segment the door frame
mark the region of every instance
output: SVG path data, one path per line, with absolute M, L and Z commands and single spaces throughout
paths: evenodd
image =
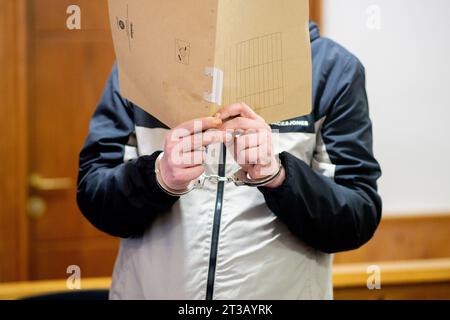
M 309 0 L 310 10 L 310 19 L 316 22 L 319 26 L 320 28 L 322 25 L 322 13 L 323 15 L 322 8 L 322 0 Z

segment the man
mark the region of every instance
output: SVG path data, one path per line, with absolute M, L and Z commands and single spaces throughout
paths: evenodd
M 279 150 L 272 150 L 272 135 L 266 123 L 242 102 L 225 107 L 214 117 L 193 120 L 170 130 L 142 109 L 121 97 L 115 66 L 91 123 L 89 136 L 81 153 L 78 188 L 78 202 L 82 211 L 92 224 L 104 232 L 123 238 L 115 266 L 110 298 L 119 299 L 332 299 L 331 253 L 358 248 L 371 238 L 381 218 L 381 200 L 377 192 L 376 182 L 382 173 L 372 151 L 372 130 L 365 89 L 364 69 L 356 58 L 334 42 L 320 37 L 318 27 L 311 22 L 310 29 L 313 60 L 313 110 L 310 115 L 270 125 L 272 129 L 279 132 Z M 254 180 L 256 186 L 237 186 L 232 181 L 233 174 L 241 169 L 248 173 L 240 178 L 250 184 Z M 266 130 L 268 139 L 248 139 L 253 133 Z M 220 148 L 223 142 L 228 148 Z

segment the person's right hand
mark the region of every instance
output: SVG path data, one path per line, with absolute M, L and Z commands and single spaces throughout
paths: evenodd
M 217 130 L 222 124 L 222 119 L 211 117 L 207 117 L 186 122 L 170 130 L 166 136 L 165 140 L 164 153 L 160 162 L 160 172 L 163 182 L 170 188 L 174 190 L 183 190 L 187 188 L 191 182 L 201 176 L 205 170 L 203 164 L 206 157 L 206 147 L 211 144 L 222 142 L 226 142 L 226 132 Z

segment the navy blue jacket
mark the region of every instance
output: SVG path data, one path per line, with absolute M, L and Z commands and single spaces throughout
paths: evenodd
M 279 155 L 286 170 L 287 178 L 283 185 L 277 189 L 260 188 L 270 209 L 283 221 L 294 234 L 313 248 L 330 253 L 358 248 L 373 236 L 381 217 L 382 203 L 377 191 L 377 180 L 381 174 L 380 167 L 372 153 L 372 130 L 365 87 L 365 71 L 358 59 L 336 43 L 320 36 L 317 25 L 310 23 L 313 69 L 313 110 L 310 115 L 298 118 L 313 124 L 320 119 L 325 119 L 320 132 L 331 162 L 335 167 L 334 180 L 315 171 L 303 161 L 286 152 Z M 154 172 L 154 162 L 159 153 L 124 162 L 124 149 L 133 137 L 135 125 L 144 125 L 148 127 L 165 127 L 159 121 L 120 95 L 116 65 L 114 67 L 90 125 L 89 134 L 80 155 L 77 199 L 79 207 L 88 220 L 99 229 L 111 235 L 125 238 L 139 236 L 144 232 L 155 217 L 165 213 L 179 199 L 163 193 L 157 185 Z

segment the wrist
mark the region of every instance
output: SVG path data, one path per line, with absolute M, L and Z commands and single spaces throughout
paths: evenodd
M 282 164 L 279 158 L 274 158 L 271 164 L 261 167 L 256 166 L 251 167 L 249 171 L 245 171 L 245 168 L 238 171 L 233 175 L 233 179 L 234 183 L 238 186 L 245 185 L 255 187 L 263 187 L 270 186 L 274 187 L 278 184 L 282 184 L 284 180 L 284 173 Z M 280 177 L 283 173 L 282 179 L 280 181 Z
M 164 153 L 161 153 L 156 160 L 155 165 L 155 169 L 156 181 L 159 187 L 166 193 L 173 196 L 179 196 L 184 195 L 188 193 L 193 189 L 195 184 L 194 181 L 190 182 L 184 186 L 172 186 L 165 181 L 163 172 L 164 170 L 162 165 L 162 158 L 164 157 Z
M 249 177 L 252 179 L 263 179 L 272 176 L 276 175 L 280 170 L 281 164 L 279 158 L 274 156 L 270 163 L 265 165 L 255 165 L 245 168 L 243 168 L 248 170 Z
M 273 181 L 265 186 L 267 188 L 271 189 L 275 189 L 283 185 L 284 182 L 286 178 L 286 172 L 283 166 L 281 167 L 281 171 L 278 177 Z

